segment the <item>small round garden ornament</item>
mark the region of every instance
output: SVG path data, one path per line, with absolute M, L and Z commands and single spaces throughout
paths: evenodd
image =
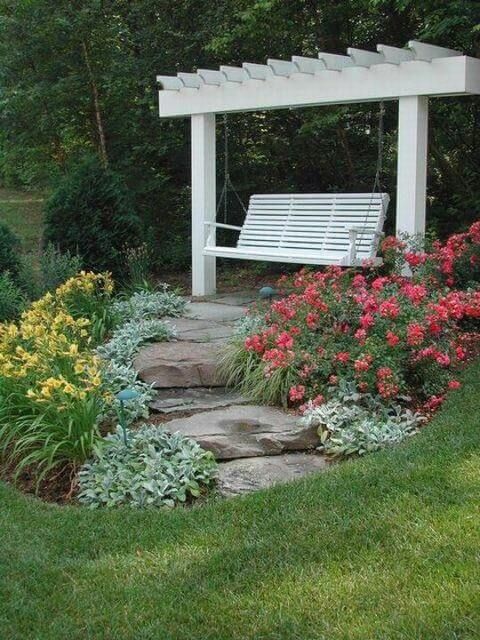
M 264 299 L 265 300 L 271 300 L 276 293 L 276 291 L 273 287 L 269 286 L 263 286 L 259 291 L 260 298 Z
M 125 412 L 124 404 L 138 398 L 139 394 L 135 389 L 126 388 L 115 395 L 120 404 L 120 407 L 118 412 L 119 422 L 121 428 L 123 433 L 124 444 L 128 447 L 127 430 L 127 420 Z

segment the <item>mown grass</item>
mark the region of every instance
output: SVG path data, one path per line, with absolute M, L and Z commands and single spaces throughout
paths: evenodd
M 0 220 L 8 225 L 19 237 L 22 243 L 22 248 L 26 253 L 39 253 L 41 234 L 42 236 L 43 216 L 42 211 L 44 202 L 42 193 L 34 192 L 22 192 L 4 189 L 0 189 Z
M 242 498 L 174 512 L 88 511 L 82 508 L 47 506 L 4 485 L 0 487 L 0 599 L 0 637 L 7 639 L 211 639 L 446 640 L 479 638 L 480 596 L 479 586 L 480 538 L 479 490 L 480 486 L 480 361 L 465 371 L 463 389 L 453 393 L 444 409 L 420 435 L 393 449 L 340 465 L 324 474 Z

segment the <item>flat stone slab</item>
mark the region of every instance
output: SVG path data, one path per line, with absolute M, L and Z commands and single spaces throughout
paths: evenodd
M 165 414 L 175 413 L 180 411 L 213 409 L 227 406 L 244 404 L 248 401 L 237 392 L 220 388 L 208 388 L 199 387 L 187 389 L 160 389 L 155 398 L 150 404 L 150 408 L 154 411 Z
M 223 304 L 233 306 L 243 306 L 248 305 L 258 300 L 259 296 L 258 291 L 251 291 L 247 292 L 241 292 L 225 294 L 217 294 L 211 301 L 219 304 Z
M 232 459 L 259 456 L 278 455 L 286 451 L 295 451 L 312 449 L 320 444 L 316 428 L 298 424 L 298 417 L 272 407 L 246 405 L 244 406 L 234 406 L 214 411 L 205 411 L 186 418 L 175 419 L 167 423 L 166 428 L 172 432 L 179 432 L 194 439 L 205 449 L 211 451 L 218 460 Z
M 245 315 L 247 308 L 244 306 L 236 306 L 225 304 L 221 304 L 213 302 L 191 302 L 187 307 L 185 313 L 186 317 L 199 319 L 202 320 L 210 320 L 220 322 L 231 322 L 240 319 Z
M 294 453 L 288 453 L 282 455 L 241 459 L 220 463 L 218 474 L 218 489 L 220 494 L 225 497 L 229 497 L 268 488 L 274 485 L 292 481 L 327 469 L 329 464 L 323 456 L 316 454 Z
M 153 343 L 142 348 L 134 359 L 134 367 L 141 379 L 157 388 L 166 388 L 181 387 L 185 388 L 198 387 L 224 387 L 226 382 L 217 371 L 217 367 L 222 350 L 222 345 L 214 342 L 196 342 L 178 341 L 176 342 Z
M 205 320 L 190 318 L 168 318 L 168 322 L 175 327 L 175 333 L 177 340 L 196 342 L 225 341 L 231 337 L 235 328 L 231 325 L 210 320 Z

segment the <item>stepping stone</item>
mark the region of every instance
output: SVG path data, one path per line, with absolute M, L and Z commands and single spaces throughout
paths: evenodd
M 193 302 L 188 304 L 185 313 L 186 317 L 199 319 L 202 320 L 210 320 L 220 322 L 231 322 L 242 318 L 245 314 L 247 309 L 243 306 L 233 306 L 225 304 L 220 304 L 212 302 Z
M 243 494 L 270 487 L 274 485 L 291 481 L 326 470 L 329 465 L 325 457 L 317 454 L 290 453 L 276 456 L 247 458 L 220 463 L 219 467 L 217 484 L 220 495 L 227 497 Z
M 250 292 L 242 292 L 216 295 L 212 301 L 218 304 L 223 304 L 233 306 L 245 306 L 251 304 L 259 299 L 259 295 L 258 291 L 254 291 Z
M 177 340 L 196 342 L 225 341 L 231 337 L 234 331 L 234 327 L 228 324 L 216 322 L 209 320 L 204 320 L 189 318 L 168 318 L 169 323 L 174 326 Z
M 278 455 L 286 451 L 295 451 L 312 449 L 320 444 L 316 428 L 298 424 L 298 417 L 273 407 L 247 405 L 243 406 L 234 406 L 223 409 L 198 413 L 191 417 L 174 419 L 165 425 L 168 431 L 181 433 L 192 438 L 205 449 L 211 451 L 218 460 L 232 459 L 259 456 Z
M 187 389 L 162 389 L 158 391 L 156 397 L 150 404 L 150 408 L 154 411 L 161 413 L 166 414 L 182 411 L 211 409 L 235 405 L 245 404 L 248 401 L 237 392 L 228 390 L 224 388 L 206 388 L 199 387 Z
M 227 381 L 218 373 L 217 369 L 223 345 L 215 342 L 206 342 L 202 343 L 182 341 L 176 342 L 153 343 L 142 348 L 134 359 L 134 367 L 141 379 L 156 388 L 164 388 L 181 387 L 185 388 L 198 387 L 224 387 Z

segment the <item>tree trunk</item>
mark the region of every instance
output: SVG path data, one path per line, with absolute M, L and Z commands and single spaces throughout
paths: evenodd
M 108 165 L 108 158 L 106 145 L 106 141 L 100 104 L 98 88 L 93 72 L 86 42 L 82 39 L 82 48 L 86 67 L 91 87 L 93 102 L 99 145 L 99 152 L 102 163 L 106 168 Z

